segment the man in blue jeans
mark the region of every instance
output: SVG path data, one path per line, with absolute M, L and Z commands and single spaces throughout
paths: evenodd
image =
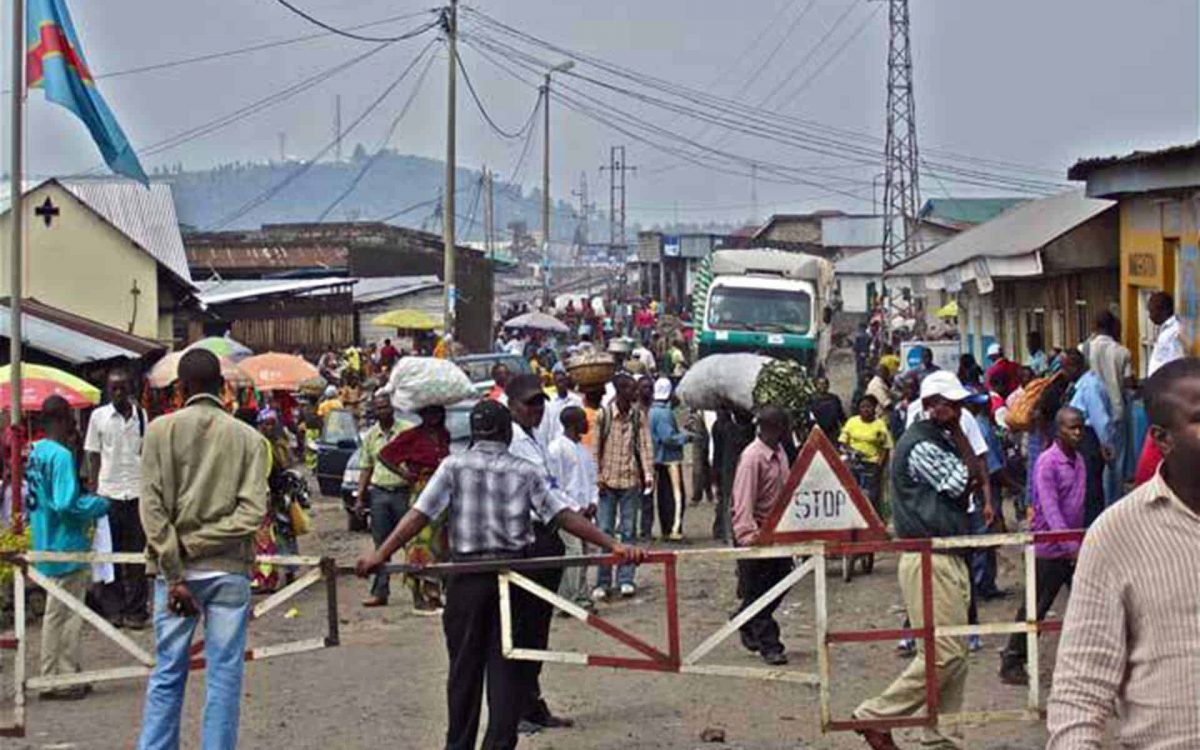
M 193 636 L 203 614 L 206 691 L 201 746 L 206 750 L 231 750 L 237 746 L 246 631 L 250 608 L 250 574 L 254 561 L 254 535 L 267 511 L 270 453 L 266 441 L 253 429 L 225 412 L 220 397 L 223 384 L 218 358 L 206 350 L 192 350 L 180 360 L 179 373 L 187 399 L 185 408 L 149 424 L 143 446 L 143 479 L 140 515 L 147 536 L 149 571 L 155 576 L 153 620 L 156 638 L 156 665 L 148 683 L 139 750 L 177 750 L 180 745 L 180 722 Z
M 653 488 L 653 451 L 648 423 L 643 412 L 635 405 L 636 385 L 630 374 L 622 372 L 614 378 L 615 398 L 597 417 L 596 445 L 599 489 L 598 522 L 603 533 L 617 536 L 623 544 L 632 544 L 637 532 L 637 520 L 643 494 Z M 591 598 L 598 602 L 607 599 L 613 580 L 612 566 L 600 566 L 596 585 Z M 633 565 L 623 565 L 618 568 L 617 579 L 620 595 L 628 599 L 636 594 Z

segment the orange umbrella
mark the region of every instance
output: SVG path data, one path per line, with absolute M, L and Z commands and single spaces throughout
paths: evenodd
M 153 366 L 147 376 L 147 380 L 153 388 L 165 388 L 178 379 L 178 369 L 179 363 L 185 352 L 173 352 L 166 355 Z M 221 366 L 222 375 L 227 383 L 235 387 L 242 387 L 251 384 L 251 379 L 239 367 L 227 358 L 218 356 Z
M 260 391 L 282 391 L 295 392 L 300 390 L 302 384 L 321 377 L 316 367 L 300 357 L 294 355 L 271 352 L 246 358 L 237 365 L 248 375 Z

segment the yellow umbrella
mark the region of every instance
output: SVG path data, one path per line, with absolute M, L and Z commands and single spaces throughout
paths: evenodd
M 76 376 L 56 368 L 23 362 L 21 366 L 21 374 L 24 382 L 23 391 L 36 381 L 41 381 L 51 387 L 43 394 L 48 396 L 55 386 L 61 386 L 74 392 L 92 405 L 98 404 L 101 396 L 100 390 L 89 383 Z M 8 384 L 11 379 L 11 365 L 0 366 L 0 383 Z M 69 396 L 68 401 L 79 401 Z M 72 396 L 64 392 L 59 395 Z M 46 389 L 38 389 L 39 394 Z M 22 396 L 23 403 L 27 397 Z M 81 406 L 81 403 L 73 405 Z M 10 399 L 6 398 L 5 403 Z
M 935 313 L 938 318 L 953 318 L 959 315 L 957 300 L 951 300 L 951 301 L 939 309 Z
M 442 323 L 428 314 L 419 310 L 407 309 L 397 309 L 378 315 L 371 320 L 372 325 L 401 329 L 427 331 L 437 329 Z

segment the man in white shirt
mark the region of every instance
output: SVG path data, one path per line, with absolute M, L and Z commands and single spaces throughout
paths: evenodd
M 553 376 L 555 391 L 547 400 L 544 415 L 539 429 L 543 445 L 549 446 L 555 439 L 563 434 L 563 426 L 560 418 L 566 408 L 571 406 L 582 407 L 583 403 L 579 395 L 571 391 L 572 381 L 563 364 L 559 362 L 553 367 Z
M 565 408 L 560 415 L 561 434 L 554 438 L 548 449 L 548 464 L 551 474 L 557 477 L 562 492 L 572 509 L 589 519 L 595 518 L 599 497 L 596 465 L 591 451 L 581 443 L 588 430 L 587 417 L 582 407 L 573 405 Z M 558 591 L 561 596 L 587 609 L 593 607 L 585 566 L 566 568 Z M 586 544 L 572 535 L 560 532 L 568 556 L 586 555 L 590 552 Z
M 108 519 L 114 552 L 142 553 L 147 545 L 139 514 L 139 497 L 142 478 L 141 461 L 142 442 L 148 422 L 147 414 L 131 398 L 132 386 L 130 373 L 121 369 L 114 369 L 108 374 L 107 387 L 110 403 L 95 410 L 90 418 L 84 444 L 89 489 L 110 501 Z M 122 564 L 115 566 L 115 580 L 102 588 L 101 601 L 105 617 L 116 626 L 139 630 L 148 626 L 148 584 L 144 565 Z
M 632 350 L 632 356 L 640 362 L 647 374 L 655 372 L 657 363 L 653 353 L 646 347 L 644 343 L 640 343 Z
M 1149 362 L 1147 376 L 1152 376 L 1162 366 L 1185 356 L 1184 346 L 1180 336 L 1180 323 L 1174 312 L 1174 301 L 1170 294 L 1161 291 L 1153 294 L 1148 301 L 1148 317 L 1159 329 Z

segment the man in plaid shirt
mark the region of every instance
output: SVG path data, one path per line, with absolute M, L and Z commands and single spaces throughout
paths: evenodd
M 534 540 L 533 513 L 558 525 L 563 530 L 614 554 L 625 564 L 637 564 L 645 558 L 643 550 L 626 547 L 599 530 L 548 490 L 542 470 L 509 452 L 513 429 L 510 412 L 498 402 L 483 400 L 471 412 L 472 446 L 467 452 L 444 459 L 414 505 L 379 549 L 359 559 L 356 568 L 362 578 L 381 568 L 400 549 L 434 519 L 447 511 L 450 548 L 454 562 L 520 559 Z M 486 673 L 490 722 L 482 746 L 486 748 L 511 748 L 516 746 L 518 725 L 529 691 L 520 663 L 503 658 L 500 648 L 499 592 L 495 573 L 463 573 L 447 578 L 447 602 L 442 621 L 449 657 L 447 750 L 475 750 L 480 716 L 480 701 Z M 530 608 L 529 594 L 513 592 L 514 621 Z

